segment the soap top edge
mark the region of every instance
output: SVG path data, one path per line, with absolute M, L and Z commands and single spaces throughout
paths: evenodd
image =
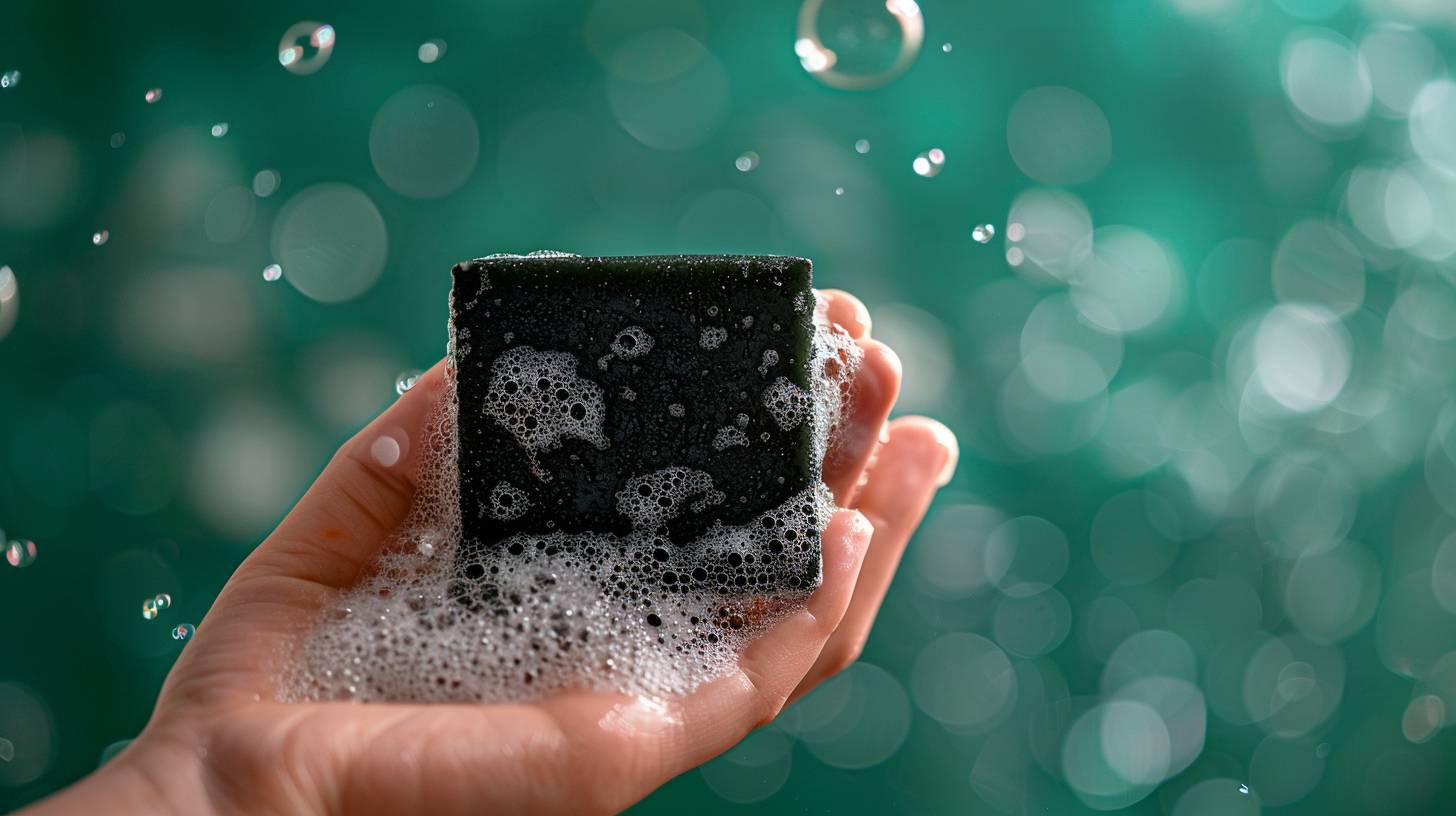
M 455 264 L 451 272 L 456 273 L 482 269 L 523 268 L 539 267 L 556 269 L 567 268 L 589 269 L 595 266 L 632 266 L 657 267 L 682 264 L 709 264 L 753 262 L 769 268 L 782 270 L 802 266 L 812 267 L 812 261 L 798 256 L 776 255 L 746 255 L 738 254 L 708 255 L 676 254 L 674 255 L 570 256 L 504 256 L 477 258 Z

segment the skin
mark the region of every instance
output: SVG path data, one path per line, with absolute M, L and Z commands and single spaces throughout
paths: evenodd
M 285 521 L 239 566 L 169 674 L 147 727 L 126 750 L 91 776 L 23 812 L 28 814 L 135 813 L 355 814 L 536 812 L 605 813 L 623 810 L 672 778 L 729 749 L 751 730 L 774 719 L 784 706 L 857 659 L 908 539 L 956 463 L 955 439 L 941 424 L 918 416 L 886 421 L 899 389 L 902 368 L 892 350 L 870 337 L 870 317 L 863 304 L 845 292 L 823 291 L 830 319 L 848 331 L 865 352 L 848 421 L 824 469 L 839 506 L 823 538 L 823 582 L 801 611 L 785 619 L 744 651 L 737 670 L 679 699 L 652 701 L 603 692 L 575 692 L 524 705 L 289 703 L 274 702 L 277 657 L 341 589 L 354 583 L 392 530 L 403 520 L 413 497 L 415 464 L 424 453 L 415 443 L 387 467 L 370 450 L 383 433 L 414 442 L 444 384 L 444 364 L 437 365 L 381 416 L 343 446 Z

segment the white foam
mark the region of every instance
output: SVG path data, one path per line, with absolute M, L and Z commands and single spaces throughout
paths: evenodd
M 701 330 L 700 337 L 700 346 L 705 349 L 712 350 L 717 349 L 720 345 L 727 340 L 728 334 L 727 330 L 721 327 L 705 327 Z
M 630 523 L 631 533 L 545 531 L 513 535 L 484 553 L 463 556 L 457 469 L 456 395 L 449 384 L 421 440 L 410 440 L 423 452 L 416 501 L 407 519 L 357 586 L 342 593 L 298 646 L 281 678 L 279 697 L 284 700 L 505 701 L 530 699 L 566 689 L 591 688 L 655 697 L 684 693 L 732 668 L 743 646 L 802 604 L 812 587 L 777 588 L 785 575 L 817 575 L 818 539 L 833 510 L 832 496 L 821 482 L 739 526 L 717 522 L 692 540 L 669 540 L 669 522 L 685 513 L 705 513 L 730 500 L 704 471 L 679 465 L 635 476 L 617 492 L 615 508 Z M 569 354 L 518 347 L 497 358 L 484 410 L 534 456 L 571 436 L 604 446 L 600 387 L 576 374 L 580 363 Z M 820 312 L 814 346 L 812 400 L 801 405 L 802 390 L 772 384 L 767 389 L 793 403 L 793 426 L 812 420 L 815 455 L 823 455 L 844 406 L 859 349 L 842 331 L 827 329 Z M 503 520 L 524 513 L 527 491 L 500 481 L 481 510 Z M 746 414 L 723 430 L 744 432 Z M 460 338 L 452 336 L 452 370 Z M 637 336 L 633 348 L 651 349 Z

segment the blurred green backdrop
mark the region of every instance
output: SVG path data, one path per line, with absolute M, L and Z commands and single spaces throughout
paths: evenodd
M 806 4 L 712 0 L 243 4 L 8 1 L 0 15 L 0 523 L 10 544 L 0 586 L 0 808 L 31 801 L 89 772 L 106 746 L 138 732 L 179 645 L 168 632 L 199 620 L 234 566 L 290 506 L 338 443 L 393 397 L 395 376 L 443 353 L 449 265 L 482 253 L 550 248 L 595 254 L 742 251 L 813 257 L 820 284 L 858 292 L 907 370 L 902 410 L 941 416 L 962 438 L 962 468 L 913 543 L 862 662 L 720 760 L 668 784 L 640 812 L 1081 812 L 1091 809 L 1177 814 L 1453 812 L 1456 704 L 1456 140 L 1456 7 L 1443 0 L 811 0 Z M 147 621 L 140 602 L 160 591 L 174 603 Z

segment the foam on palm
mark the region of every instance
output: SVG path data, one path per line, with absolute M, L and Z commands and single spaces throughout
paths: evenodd
M 833 498 L 822 483 L 740 525 L 715 524 L 692 540 L 673 540 L 668 523 L 686 507 L 698 511 L 731 501 L 704 472 L 680 465 L 634 476 L 616 493 L 616 510 L 630 523 L 631 533 L 539 531 L 508 537 L 480 556 L 462 559 L 455 389 L 449 384 L 424 430 L 417 494 L 409 516 L 356 587 L 343 592 L 301 640 L 281 679 L 279 697 L 286 700 L 520 701 L 570 689 L 610 690 L 653 696 L 685 693 L 733 668 L 742 649 L 772 624 L 801 607 L 813 587 L 773 588 L 764 558 L 775 559 L 774 572 L 817 574 L 809 560 L 819 558 L 818 540 L 833 510 Z M 588 378 L 595 362 L 564 353 L 518 346 L 497 358 L 487 404 L 475 407 L 510 431 L 528 457 L 573 438 L 601 446 L 601 389 Z M 845 405 L 860 351 L 843 331 L 829 324 L 817 309 L 811 394 L 779 377 L 760 397 L 783 429 L 812 422 L 815 456 L 825 456 Z M 524 511 L 525 492 L 501 481 L 483 507 L 463 509 L 511 519 Z M 617 357 L 642 357 L 654 342 L 641 329 L 627 328 L 611 349 Z M 740 428 L 727 426 L 720 435 L 725 447 L 755 444 Z M 682 407 L 638 404 L 638 410 L 681 411 Z

